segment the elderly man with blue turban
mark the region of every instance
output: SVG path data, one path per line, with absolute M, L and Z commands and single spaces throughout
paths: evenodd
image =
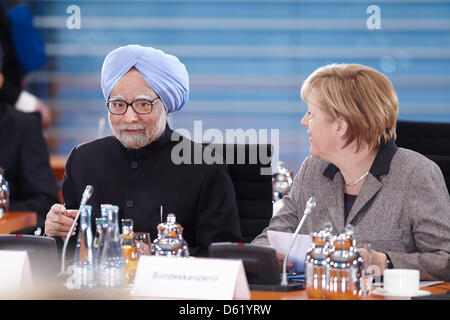
M 163 207 L 163 221 L 168 213 L 175 213 L 178 222 L 184 227 L 183 235 L 188 244 L 191 255 L 207 255 L 208 247 L 212 242 L 229 241 L 242 241 L 234 188 L 225 166 L 217 164 L 175 164 L 171 158 L 172 150 L 179 139 L 170 139 L 175 133 L 167 126 L 166 115 L 184 108 L 189 96 L 189 80 L 186 68 L 176 57 L 155 48 L 129 45 L 114 50 L 107 55 L 102 68 L 101 85 L 107 108 L 109 122 L 114 135 L 95 140 L 75 147 L 68 158 L 62 188 L 64 205 L 54 204 L 47 215 L 45 230 L 47 235 L 56 237 L 60 243 L 70 229 L 76 210 L 79 206 L 84 188 L 88 185 L 94 186 L 94 192 L 88 203 L 93 207 L 92 218 L 101 217 L 100 206 L 107 203 L 119 205 L 119 221 L 125 218 L 134 220 L 134 231 L 150 232 L 152 239 L 157 236 L 157 226 L 161 221 L 160 208 Z M 193 149 L 203 147 L 190 141 Z

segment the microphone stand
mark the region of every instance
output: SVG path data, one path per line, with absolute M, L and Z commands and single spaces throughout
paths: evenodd
M 84 206 L 91 196 L 93 192 L 93 188 L 91 185 L 87 185 L 82 195 L 82 198 L 78 212 L 75 218 L 69 231 L 66 236 L 63 248 L 62 255 L 61 270 L 58 276 L 62 276 L 66 274 L 65 271 L 65 256 L 68 243 L 69 239 L 70 238 L 76 223 L 79 217 L 81 209 Z
M 288 285 L 287 278 L 287 273 L 286 268 L 288 257 L 293 246 L 296 238 L 300 230 L 303 225 L 306 218 L 311 212 L 312 210 L 316 205 L 316 200 L 314 197 L 310 197 L 308 201 L 307 202 L 303 217 L 302 218 L 294 233 L 289 247 L 286 253 L 283 263 L 283 268 L 281 285 L 283 286 L 287 286 Z

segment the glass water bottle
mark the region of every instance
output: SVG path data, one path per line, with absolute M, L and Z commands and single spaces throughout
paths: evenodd
M 9 185 L 5 178 L 4 174 L 4 170 L 1 166 L 0 169 L 0 220 L 9 210 L 9 200 L 10 192 Z
M 101 251 L 103 247 L 105 238 L 107 223 L 107 218 L 96 218 L 95 220 L 96 226 L 96 230 L 94 240 L 94 266 L 97 271 L 98 266 L 100 262 L 101 255 Z
M 124 276 L 125 264 L 121 249 L 119 225 L 118 222 L 118 215 L 119 207 L 112 205 L 107 208 L 108 221 L 106 231 L 104 247 L 102 249 L 100 262 L 98 270 L 101 286 L 107 288 L 120 288 L 124 287 Z
M 134 223 L 132 219 L 122 219 L 122 223 L 121 246 L 122 252 L 125 262 L 125 281 L 126 285 L 130 287 L 133 285 L 137 267 L 138 262 L 138 258 L 136 245 L 134 237 Z
M 106 234 L 108 222 L 108 209 L 112 204 L 101 204 L 101 218 L 96 218 L 96 236 L 94 240 L 94 265 L 97 272 L 100 263 L 104 245 L 105 244 Z
M 91 288 L 95 286 L 93 256 L 93 239 L 91 225 L 91 218 L 92 206 L 88 205 L 85 205 L 80 208 L 80 228 L 78 235 L 73 267 L 73 277 L 75 288 L 79 289 L 82 288 Z

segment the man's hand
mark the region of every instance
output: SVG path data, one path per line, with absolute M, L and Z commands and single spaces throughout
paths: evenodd
M 65 238 L 67 234 L 70 230 L 72 223 L 78 212 L 78 210 L 68 210 L 63 206 L 59 204 L 54 204 L 49 211 L 46 216 L 45 227 L 45 234 L 49 236 L 59 236 Z M 71 236 L 75 235 L 76 228 L 77 224 L 76 224 Z

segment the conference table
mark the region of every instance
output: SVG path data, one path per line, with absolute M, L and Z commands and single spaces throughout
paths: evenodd
M 0 234 L 9 234 L 25 228 L 32 227 L 37 224 L 37 214 L 34 212 L 7 212 L 0 220 Z
M 7 296 L 0 294 L 0 299 L 49 299 L 53 300 L 68 299 L 95 300 L 100 299 L 111 300 L 109 299 L 131 300 L 154 299 L 156 298 L 136 297 L 132 295 L 132 289 L 116 290 L 87 289 L 83 290 L 71 290 L 66 288 L 63 281 L 55 277 L 51 278 L 34 280 L 34 288 L 12 294 L 10 291 Z M 0 221 L 0 233 L 4 234 L 11 233 L 24 228 L 36 225 L 36 212 L 8 212 Z M 261 291 L 251 291 L 251 300 L 320 300 L 309 298 L 304 289 L 299 291 L 283 292 Z M 442 282 L 432 285 L 420 289 L 429 291 L 433 295 L 441 295 L 450 292 L 450 282 Z M 372 294 L 360 298 L 360 300 L 407 300 L 411 297 L 387 297 L 381 296 L 371 293 Z
M 40 279 L 34 281 L 34 288 L 26 290 L 19 291 L 13 294 L 10 291 L 6 297 L 0 293 L 0 299 L 27 299 L 78 300 L 96 300 L 100 299 L 111 300 L 131 300 L 156 299 L 153 297 L 136 297 L 132 295 L 132 289 L 114 290 L 91 289 L 77 290 L 72 290 L 65 288 L 63 280 L 55 278 L 49 279 Z M 0 233 L 10 233 L 36 224 L 36 213 L 32 212 L 12 212 L 5 215 L 0 221 Z M 305 290 L 287 292 L 255 291 L 251 290 L 251 300 L 320 300 L 309 298 Z M 62 180 L 66 160 L 66 156 L 51 156 L 51 165 L 57 179 Z M 443 282 L 420 288 L 422 290 L 427 290 L 433 295 L 441 295 L 450 292 L 450 282 Z M 380 296 L 372 293 L 367 296 L 362 297 L 358 300 L 409 300 L 411 297 L 390 297 Z
M 319 299 L 312 299 L 308 297 L 305 290 L 299 290 L 301 291 L 283 292 L 254 291 L 251 292 L 251 299 L 254 300 L 321 300 Z M 421 290 L 425 290 L 431 292 L 431 295 L 439 295 L 447 293 L 447 291 L 450 291 L 450 282 L 442 282 L 433 285 L 421 288 Z M 366 297 L 362 297 L 358 300 L 409 300 L 411 297 L 388 297 L 380 296 L 372 293 Z
M 66 288 L 64 279 L 54 277 L 43 279 L 34 279 L 32 288 L 25 289 L 14 293 L 10 292 L 6 295 L 2 295 L 0 290 L 0 299 L 28 299 L 51 300 L 147 300 L 164 299 L 164 297 L 137 297 L 132 295 L 132 288 L 116 289 L 70 289 Z M 252 290 L 250 300 L 325 300 L 323 299 L 310 299 L 304 290 L 285 292 L 256 291 Z M 442 282 L 426 287 L 422 287 L 421 290 L 427 290 L 433 295 L 441 295 L 450 292 L 450 282 Z M 408 300 L 412 297 L 390 297 L 380 296 L 373 293 L 373 287 L 370 295 L 361 297 L 357 300 Z

